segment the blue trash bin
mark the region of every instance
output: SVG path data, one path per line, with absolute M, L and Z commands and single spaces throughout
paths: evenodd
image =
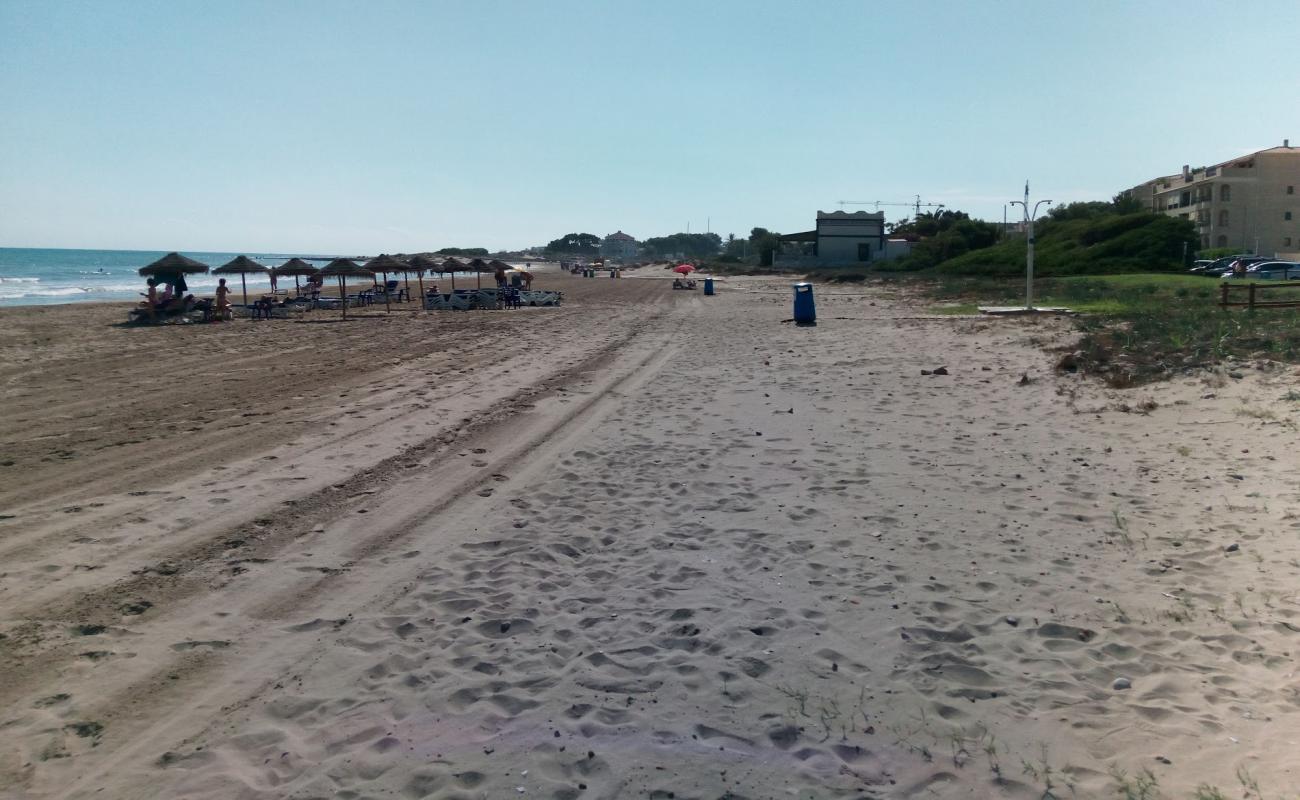
M 703 292 L 705 296 L 712 296 L 715 294 L 713 278 L 709 277 L 704 279 L 704 287 Z
M 794 298 L 794 308 L 793 312 L 795 324 L 804 325 L 816 325 L 816 316 L 813 289 L 811 284 L 806 282 L 793 284 Z

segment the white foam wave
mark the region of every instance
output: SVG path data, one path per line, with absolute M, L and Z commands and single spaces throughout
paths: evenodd
M 0 283 L 38 283 L 41 279 L 38 277 L 12 277 L 0 276 Z
M 16 287 L 12 289 L 0 288 L 0 300 L 11 300 L 27 298 L 46 297 L 83 296 L 89 293 L 100 291 L 90 287 L 67 287 L 28 291 Z

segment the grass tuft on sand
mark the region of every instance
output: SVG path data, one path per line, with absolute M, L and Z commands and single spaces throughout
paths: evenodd
M 1155 274 L 1126 274 L 1045 279 L 1036 283 L 1035 306 L 1065 306 L 1080 313 L 1077 322 L 1083 334 L 1079 347 L 1082 357 L 1080 367 L 1103 375 L 1115 386 L 1136 385 L 1169 376 L 1176 369 L 1217 363 L 1230 357 L 1300 362 L 1300 315 L 1295 308 L 1222 308 L 1218 305 L 1219 283 L 1199 276 Z M 970 313 L 976 305 L 1009 305 L 1023 302 L 1024 282 L 1007 279 L 947 277 L 939 280 L 929 287 L 929 296 L 943 303 L 933 309 L 940 314 Z M 1300 301 L 1300 287 L 1288 291 L 1288 295 Z

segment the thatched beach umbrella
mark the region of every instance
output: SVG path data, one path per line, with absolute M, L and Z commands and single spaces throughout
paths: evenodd
M 451 274 L 451 288 L 454 293 L 455 287 L 455 273 L 464 269 L 463 265 L 453 257 L 449 257 L 442 263 L 442 268 Z
M 410 257 L 402 254 L 393 257 L 401 264 L 400 269 L 395 267 L 394 273 L 401 271 L 407 297 L 407 302 L 411 302 L 409 276 L 412 272 L 418 272 L 415 268 L 410 265 Z
M 439 263 L 430 257 L 420 254 L 410 257 L 407 262 L 410 268 L 416 272 L 420 290 L 420 301 L 423 308 L 425 304 L 425 292 L 422 281 L 422 276 L 426 270 L 431 274 L 436 271 L 440 272 L 441 270 Z
M 467 264 L 466 269 L 476 272 L 476 288 L 481 289 L 481 274 L 486 271 L 491 271 L 487 263 L 480 258 L 475 258 Z
M 208 265 L 181 255 L 176 252 L 172 252 L 146 266 L 139 269 L 138 274 L 142 276 L 150 276 L 155 277 L 172 274 L 203 274 L 209 271 Z
M 295 257 L 284 264 L 269 270 L 274 277 L 280 277 L 292 275 L 295 279 L 295 290 L 300 294 L 299 276 L 313 276 L 321 272 L 318 268 L 300 258 Z
M 245 256 L 241 255 L 223 265 L 212 270 L 212 274 L 240 274 L 244 305 L 248 306 L 246 282 L 246 275 L 252 273 L 267 273 L 267 267 Z
M 387 276 L 389 272 L 402 272 L 408 269 L 406 264 L 393 256 L 385 254 L 381 254 L 367 261 L 366 268 L 374 272 L 382 272 L 385 283 L 385 295 L 386 311 L 390 313 L 391 309 L 387 283 Z
M 178 285 L 180 292 L 187 289 L 181 276 L 185 274 L 201 274 L 209 272 L 209 266 L 190 258 L 183 256 L 176 252 L 171 252 L 165 256 L 139 269 L 138 274 L 142 276 L 160 278 L 165 282 Z
M 362 267 L 347 259 L 340 258 L 332 261 L 320 272 L 324 276 L 337 277 L 339 281 L 340 295 L 342 301 L 343 319 L 346 319 L 347 296 L 346 291 L 346 277 L 365 277 L 374 278 L 374 272 L 368 268 Z

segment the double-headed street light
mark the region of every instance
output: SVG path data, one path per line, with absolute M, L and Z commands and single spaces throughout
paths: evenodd
M 1036 202 L 1031 209 L 1029 205 L 1029 182 L 1026 180 L 1024 201 L 1011 201 L 1010 205 L 1021 205 L 1025 212 L 1025 220 L 1027 224 L 1027 268 L 1026 291 L 1026 311 L 1032 311 L 1032 291 L 1035 241 L 1034 232 L 1034 220 L 1037 214 L 1039 206 L 1044 204 L 1051 205 L 1052 200 L 1041 200 Z

